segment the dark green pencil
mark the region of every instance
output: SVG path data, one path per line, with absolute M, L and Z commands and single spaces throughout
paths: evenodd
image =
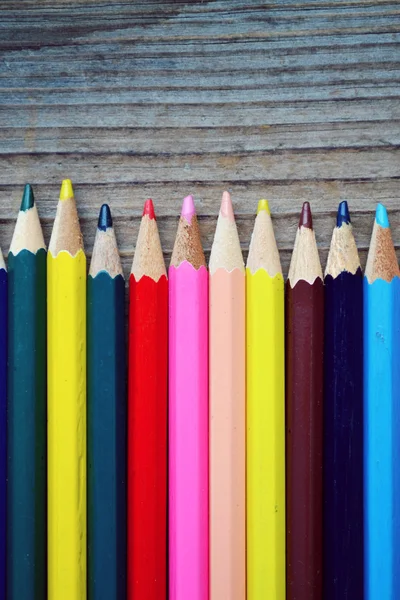
M 7 600 L 43 600 L 46 596 L 47 583 L 46 552 L 46 365 L 46 250 L 32 189 L 28 183 L 25 188 L 8 258 L 8 338 L 7 463 Z
M 88 438 L 88 600 L 122 600 L 126 598 L 126 427 L 125 338 L 124 307 L 125 285 L 112 224 L 111 214 L 108 206 L 104 204 L 101 208 L 88 280 L 87 295 L 87 374 L 88 394 L 87 398 Z

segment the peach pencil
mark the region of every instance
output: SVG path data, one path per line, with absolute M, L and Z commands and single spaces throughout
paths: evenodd
M 226 597 L 232 600 L 244 600 L 246 591 L 245 538 L 245 321 L 245 275 L 243 259 L 230 194 L 224 191 L 209 263 L 209 389 L 210 393 L 209 424 L 209 463 L 210 489 L 209 493 L 210 535 L 210 600 L 219 600 Z

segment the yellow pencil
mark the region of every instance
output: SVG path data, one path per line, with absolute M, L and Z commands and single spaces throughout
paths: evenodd
M 285 408 L 284 385 L 284 283 L 267 200 L 260 200 L 251 241 L 246 271 L 247 369 L 247 600 L 285 599 Z
M 63 180 L 60 197 L 49 247 L 47 289 L 48 307 L 48 596 L 49 600 L 86 600 L 86 262 L 71 181 Z

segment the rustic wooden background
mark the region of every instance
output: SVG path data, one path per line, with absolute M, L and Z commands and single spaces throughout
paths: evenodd
M 143 202 L 148 196 L 154 198 L 165 256 L 169 261 L 182 197 L 192 192 L 196 198 L 205 250 L 210 251 L 222 189 L 229 188 L 233 197 L 243 250 L 247 252 L 257 201 L 262 196 L 270 200 L 283 267 L 286 274 L 302 201 L 311 201 L 317 238 L 324 265 L 338 201 L 347 198 L 350 203 L 358 245 L 364 262 L 372 226 L 375 203 L 382 200 L 389 208 L 396 247 L 400 249 L 399 154 L 400 128 L 400 4 L 394 0 L 277 0 L 264 3 L 257 0 L 110 2 L 79 0 L 0 1 L 0 244 L 7 254 L 24 183 L 33 183 L 46 239 L 50 236 L 61 178 L 73 179 L 88 255 L 92 248 L 99 205 L 106 200 L 111 204 L 125 272 L 129 273 Z

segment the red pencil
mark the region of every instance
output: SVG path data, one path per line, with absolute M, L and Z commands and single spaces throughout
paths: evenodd
M 128 412 L 128 600 L 159 600 L 166 597 L 167 581 L 167 414 L 167 341 L 168 319 L 168 285 L 165 267 L 152 201 L 148 199 L 145 204 L 130 277 Z

